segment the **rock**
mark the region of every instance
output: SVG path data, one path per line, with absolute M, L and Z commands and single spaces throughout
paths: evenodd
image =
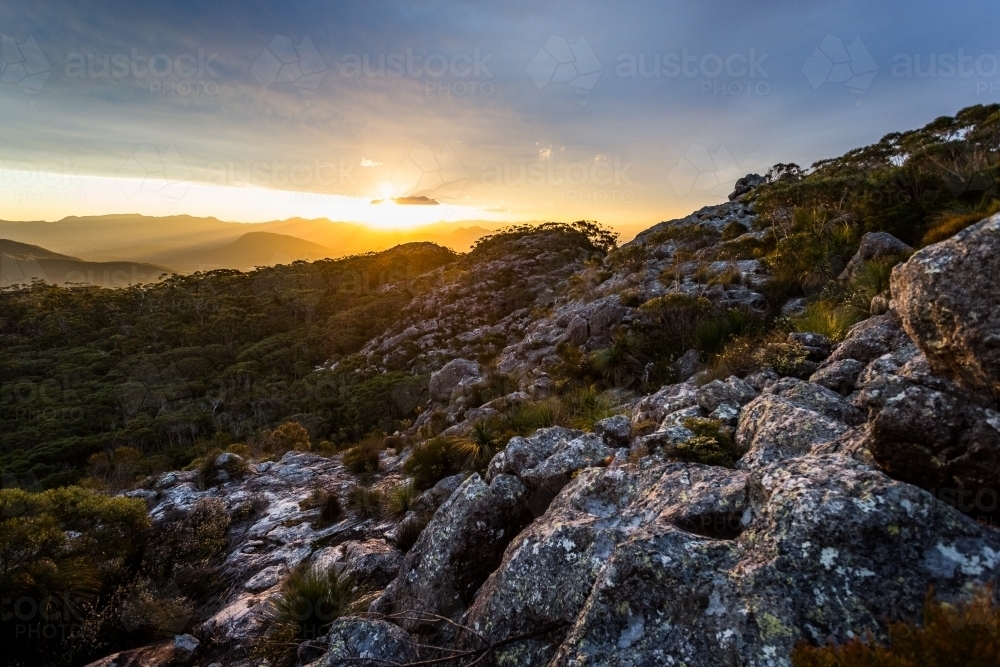
M 587 320 L 581 316 L 577 315 L 571 318 L 566 328 L 565 337 L 565 341 L 573 345 L 578 346 L 583 345 L 589 339 L 589 329 Z
M 372 611 L 388 615 L 407 611 L 412 615 L 398 621 L 404 629 L 412 630 L 426 624 L 419 614 L 434 614 L 451 617 L 462 612 L 471 601 L 475 592 L 500 561 L 504 548 L 531 519 L 527 506 L 528 491 L 516 477 L 508 474 L 497 474 L 488 486 L 477 474 L 472 474 L 438 510 L 404 559 L 399 574 L 372 605 Z
M 633 410 L 632 422 L 633 426 L 650 421 L 658 423 L 662 422 L 665 416 L 678 410 L 697 405 L 697 388 L 694 384 L 681 383 L 665 386 L 655 393 L 640 399 Z
M 696 350 L 690 349 L 679 358 L 672 363 L 669 367 L 672 376 L 682 381 L 694 375 L 706 367 L 700 360 L 700 353 Z
M 872 316 L 880 315 L 889 311 L 892 303 L 891 298 L 891 293 L 887 290 L 872 297 L 869 308 L 869 314 Z
M 608 445 L 610 447 L 628 446 L 631 433 L 631 421 L 629 417 L 625 415 L 616 415 L 611 417 L 600 420 L 596 422 L 593 429 L 594 433 L 602 437 Z
M 892 270 L 891 289 L 903 327 L 924 354 L 935 372 L 950 378 L 972 391 L 988 390 L 995 396 L 1000 392 L 1000 311 L 998 307 L 997 278 L 1000 273 L 1000 215 L 995 215 L 960 232 L 952 238 L 920 250 L 907 261 Z
M 822 644 L 831 638 L 840 643 L 867 631 L 884 642 L 888 609 L 894 610 L 893 618 L 917 621 L 929 586 L 943 600 L 954 600 L 973 582 L 989 582 L 1000 574 L 1000 533 L 969 520 L 917 488 L 893 480 L 863 464 L 838 454 L 785 460 L 751 473 L 688 464 L 660 464 L 647 469 L 592 469 L 584 471 L 556 498 L 551 507 L 509 546 L 499 569 L 490 576 L 462 621 L 493 642 L 558 623 L 570 624 L 567 632 L 500 647 L 495 657 L 497 664 L 538 665 L 657 665 L 674 663 L 698 667 L 726 664 L 781 665 L 799 640 Z
M 755 173 L 751 173 L 737 180 L 735 184 L 734 191 L 728 195 L 729 201 L 734 201 L 747 194 L 762 184 L 766 183 L 766 178 Z
M 757 392 L 738 377 L 732 375 L 724 381 L 715 380 L 704 385 L 696 390 L 696 399 L 698 404 L 704 411 L 711 413 L 721 406 L 726 405 L 738 410 L 757 396 Z
M 288 569 L 283 565 L 272 565 L 261 570 L 244 584 L 244 590 L 255 593 L 269 589 L 277 585 L 283 578 Z
M 183 634 L 174 636 L 174 660 L 181 664 L 188 664 L 193 660 L 200 645 L 200 640 L 189 634 Z
M 807 360 L 815 362 L 821 362 L 829 356 L 831 351 L 831 345 L 830 341 L 826 336 L 815 333 L 805 333 L 793 332 L 788 335 L 788 343 L 801 345 L 805 349 L 808 354 Z
M 505 473 L 520 476 L 527 470 L 536 466 L 552 455 L 558 446 L 580 436 L 584 432 L 560 427 L 551 427 L 537 430 L 533 435 L 526 437 L 516 436 L 509 441 L 506 448 L 497 454 L 491 462 L 486 473 L 486 480 L 489 484 L 495 476 Z
M 768 367 L 754 372 L 748 375 L 744 378 L 744 382 L 753 389 L 758 392 L 762 392 L 767 388 L 779 380 L 781 376 L 778 375 L 772 368 Z
M 673 426 L 682 425 L 687 419 L 704 417 L 704 411 L 700 406 L 694 405 L 689 407 L 674 411 L 665 416 L 659 427 L 660 430 Z
M 736 465 L 742 469 L 750 469 L 808 453 L 814 446 L 831 441 L 848 430 L 848 426 L 816 412 L 799 406 L 784 397 L 769 393 L 760 396 L 746 406 L 741 414 L 736 435 L 736 443 L 747 452 Z
M 799 316 L 805 313 L 808 305 L 808 300 L 803 297 L 798 297 L 790 300 L 783 305 L 781 311 L 781 315 L 784 317 L 794 317 Z
M 788 377 L 780 380 L 768 388 L 765 393 L 778 395 L 799 407 L 817 412 L 830 419 L 843 422 L 851 426 L 859 425 L 865 420 L 864 416 L 858 408 L 845 400 L 840 395 L 821 385 Z
M 863 363 L 854 359 L 842 359 L 819 369 L 808 380 L 846 396 L 854 390 L 856 380 L 865 367 Z
M 327 636 L 327 655 L 313 665 L 317 667 L 383 667 L 387 665 L 412 663 L 418 659 L 413 640 L 398 626 L 383 620 L 374 620 L 349 617 L 336 620 L 332 625 Z
M 859 323 L 852 327 L 844 341 L 838 344 L 821 366 L 826 366 L 842 359 L 854 359 L 866 364 L 880 356 L 891 352 L 911 342 L 891 312 L 887 314 L 870 318 Z
M 382 539 L 370 539 L 363 541 L 348 541 L 343 546 L 343 560 L 347 563 L 344 572 L 359 582 L 366 584 L 375 589 L 384 588 L 396 577 L 401 567 L 403 559 L 403 553 Z
M 843 272 L 838 276 L 838 280 L 850 282 L 864 266 L 867 262 L 878 259 L 901 256 L 913 252 L 913 248 L 886 232 L 868 232 L 862 238 L 859 249 L 849 262 Z
M 414 511 L 419 514 L 431 515 L 444 503 L 461 484 L 465 479 L 467 475 L 461 473 L 440 480 L 432 487 L 421 494 L 414 503 Z
M 640 450 L 644 449 L 651 454 L 658 451 L 669 451 L 678 445 L 686 441 L 695 436 L 694 432 L 688 429 L 683 426 L 673 425 L 636 439 L 632 449 Z
M 464 359 L 454 359 L 446 364 L 438 371 L 432 374 L 429 383 L 429 389 L 432 399 L 446 403 L 450 400 L 452 393 L 459 385 L 472 379 L 480 376 L 480 368 L 477 362 Z
M 530 490 L 545 492 L 554 496 L 569 482 L 573 474 L 585 468 L 603 464 L 614 454 L 613 450 L 605 444 L 603 439 L 595 433 L 588 433 L 557 446 L 551 455 L 538 465 L 522 473 L 521 479 Z

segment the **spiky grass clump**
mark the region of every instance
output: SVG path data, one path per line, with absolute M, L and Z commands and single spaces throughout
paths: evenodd
M 456 459 L 454 452 L 455 446 L 458 441 L 456 437 L 438 436 L 429 439 L 424 442 L 414 446 L 404 466 L 404 471 L 413 478 L 413 483 L 418 490 L 425 490 L 444 478 L 461 472 L 461 468 Z
M 419 494 L 412 481 L 408 481 L 398 485 L 386 494 L 383 499 L 383 512 L 388 517 L 396 519 L 402 519 L 408 512 L 412 511 Z
M 361 611 L 360 604 L 364 599 L 366 591 L 356 580 L 339 569 L 322 570 L 316 567 L 298 567 L 290 573 L 283 584 L 279 593 L 264 603 L 263 615 L 267 629 L 255 652 L 261 658 L 267 659 L 276 667 L 290 667 L 296 663 L 298 645 L 305 641 L 322 639 L 335 619 Z
M 422 533 L 428 522 L 427 517 L 413 516 L 400 523 L 396 530 L 395 546 L 405 553 L 409 551 L 415 544 Z
M 359 485 L 355 485 L 350 490 L 348 494 L 348 505 L 350 509 L 358 513 L 360 517 L 365 519 L 378 517 L 380 513 L 383 501 L 383 496 L 382 492 L 374 488 Z
M 793 319 L 793 324 L 797 331 L 816 333 L 824 335 L 832 342 L 838 342 L 844 339 L 852 326 L 865 317 L 850 306 L 827 301 L 820 301 L 808 305 L 805 313 Z

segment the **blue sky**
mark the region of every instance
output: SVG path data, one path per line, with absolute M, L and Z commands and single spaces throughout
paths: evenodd
M 74 213 L 144 212 L 209 214 L 242 221 L 304 215 L 342 218 L 365 216 L 371 199 L 419 195 L 441 202 L 442 207 L 420 207 L 419 219 L 594 219 L 618 225 L 647 225 L 723 199 L 737 176 L 780 162 L 811 163 L 970 105 L 1000 102 L 1000 5 L 994 2 L 778 2 L 365 2 L 4 2 L 0 9 L 4 72 L 0 86 L 0 219 L 50 219 Z

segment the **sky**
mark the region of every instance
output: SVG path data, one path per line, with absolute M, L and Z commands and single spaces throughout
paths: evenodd
M 0 5 L 0 220 L 46 220 L 113 213 L 188 214 L 245 222 L 301 217 L 349 220 L 393 228 L 443 220 L 521 221 L 590 219 L 623 229 L 639 229 L 724 200 L 738 177 L 782 161 L 806 165 L 972 105 L 1000 102 L 1000 5 L 993 0 L 957 2 L 784 0 L 700 2 L 386 2 L 155 2 L 7 0 Z

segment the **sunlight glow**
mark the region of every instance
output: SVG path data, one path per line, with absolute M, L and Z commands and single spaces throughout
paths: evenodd
M 31 178 L 30 174 L 0 169 L 0 203 L 3 207 L 3 218 L 9 220 L 56 220 L 69 216 L 96 216 L 112 214 L 139 214 L 153 216 L 186 215 L 217 218 L 221 220 L 240 222 L 261 222 L 299 217 L 353 222 L 383 229 L 406 229 L 443 221 L 448 222 L 464 220 L 507 221 L 512 216 L 478 207 L 443 203 L 436 205 L 398 205 L 391 200 L 398 194 L 390 184 L 383 185 L 380 189 L 385 199 L 381 205 L 372 205 L 372 197 L 277 190 L 252 186 L 237 187 L 191 182 L 76 175 L 51 179 Z

